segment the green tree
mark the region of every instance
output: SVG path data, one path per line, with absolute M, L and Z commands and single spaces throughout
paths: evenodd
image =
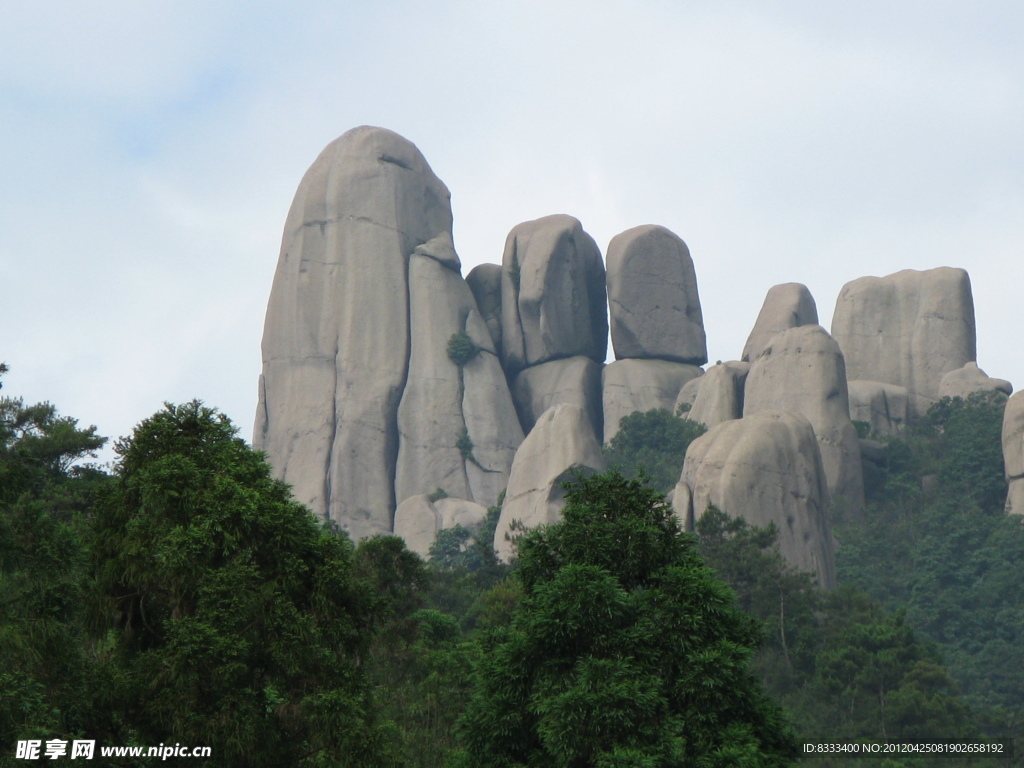
M 213 746 L 212 766 L 372 765 L 379 761 L 383 732 L 377 723 L 365 672 L 372 612 L 365 584 L 355 577 L 351 542 L 320 527 L 305 508 L 291 500 L 287 485 L 272 479 L 263 456 L 244 444 L 227 418 L 195 401 L 181 406 L 170 405 L 137 427 L 132 436 L 117 443 L 117 482 L 97 507 L 92 557 L 99 599 L 93 625 L 108 648 L 109 666 L 117 682 L 106 691 L 105 708 L 116 714 L 119 743 L 180 743 Z
M 614 472 L 582 479 L 568 488 L 562 523 L 533 530 L 519 542 L 517 577 L 523 593 L 510 625 L 486 635 L 477 691 L 460 725 L 464 747 L 456 763 L 462 766 L 670 766 L 694 764 L 705 766 L 782 766 L 794 752 L 794 743 L 779 709 L 769 701 L 747 667 L 760 638 L 755 622 L 736 609 L 732 591 L 716 579 L 697 554 L 693 535 L 684 533 L 658 492 Z
M 50 403 L 26 405 L 21 398 L 0 398 L 0 751 L 0 765 L 13 755 L 16 739 L 53 737 L 64 734 L 82 734 L 92 721 L 90 664 L 81 623 L 82 585 L 87 563 L 84 535 L 86 513 L 96 493 L 108 476 L 93 467 L 79 465 L 105 443 L 93 427 L 81 430 L 74 419 L 60 416 Z M 0 375 L 8 369 L 0 363 Z
M 676 416 L 664 409 L 657 409 L 644 412 L 635 412 L 623 418 L 618 431 L 605 449 L 608 466 L 620 472 L 624 477 L 633 478 L 642 473 L 646 475 L 652 487 L 662 494 L 667 494 L 678 482 L 687 449 L 692 441 L 706 432 L 706 427 L 701 423 Z

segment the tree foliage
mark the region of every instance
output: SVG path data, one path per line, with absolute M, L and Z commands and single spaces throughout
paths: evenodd
M 1024 525 L 1002 512 L 1006 494 L 1000 439 L 1004 396 L 997 394 L 977 394 L 967 399 L 945 398 L 930 409 L 924 422 L 910 429 L 902 439 L 887 442 L 888 463 L 879 477 L 879 488 L 862 524 L 844 523 L 835 529 L 841 545 L 836 556 L 840 579 L 859 586 L 893 609 L 905 608 L 907 621 L 938 646 L 968 703 L 993 721 L 990 733 L 1008 735 L 1024 734 L 1024 680 L 1012 671 L 1024 667 L 1024 594 L 1020 589 L 1020 563 L 1024 562 Z
M 665 495 L 678 483 L 687 448 L 692 441 L 706 432 L 706 427 L 701 423 L 676 416 L 664 409 L 656 409 L 645 412 L 636 412 L 628 415 L 621 420 L 619 430 L 604 450 L 609 467 L 618 471 L 625 477 L 633 478 L 644 472 L 653 488 Z
M 94 467 L 78 465 L 105 443 L 93 427 L 81 430 L 74 419 L 62 416 L 48 403 L 26 405 L 21 398 L 0 398 L 0 749 L 13 756 L 13 742 L 19 738 L 42 738 L 56 734 L 82 733 L 92 721 L 91 692 L 93 685 L 79 613 L 83 597 L 82 582 L 87 566 L 84 513 L 108 476 Z
M 581 479 L 568 489 L 562 523 L 533 530 L 520 541 L 516 576 L 523 598 L 509 626 L 493 631 L 485 642 L 478 689 L 460 726 L 465 745 L 459 766 L 671 766 L 685 764 L 744 766 L 782 765 L 795 748 L 780 712 L 767 698 L 747 668 L 760 636 L 755 624 L 736 608 L 732 594 L 699 559 L 692 536 L 684 533 L 658 493 L 614 472 Z
M 374 765 L 379 759 L 381 737 L 364 673 L 372 608 L 354 571 L 353 549 L 347 538 L 321 529 L 306 509 L 291 500 L 287 486 L 272 479 L 262 455 L 245 445 L 227 418 L 195 401 L 181 406 L 170 405 L 138 426 L 131 437 L 117 443 L 118 477 L 115 487 L 98 503 L 92 556 L 100 600 L 93 625 L 107 643 L 120 683 L 109 691 L 108 710 L 119 713 L 122 743 L 174 742 L 216 745 L 212 765 L 312 765 L 329 758 L 333 765 Z

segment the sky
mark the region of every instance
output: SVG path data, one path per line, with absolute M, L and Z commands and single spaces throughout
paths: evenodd
M 646 222 L 666 226 L 687 241 L 695 264 L 711 361 L 737 359 L 770 286 L 792 280 L 809 286 L 826 329 L 842 284 L 861 276 L 946 266 L 963 267 L 972 278 L 978 333 L 978 365 L 1024 388 L 1021 294 L 1024 288 L 1024 4 L 1018 2 L 756 0 L 603 2 L 440 0 L 426 3 L 95 0 L 7 0 L 0 12 L 0 355 L 10 367 L 2 394 L 55 404 L 61 412 L 115 439 L 168 402 L 200 399 L 226 412 L 249 440 L 255 411 L 263 322 L 288 207 L 302 175 L 327 142 L 363 123 L 391 128 L 416 144 L 452 193 L 455 244 L 466 272 L 480 262 L 500 263 L 505 236 L 519 222 L 558 212 L 574 215 L 604 251 L 613 235 Z

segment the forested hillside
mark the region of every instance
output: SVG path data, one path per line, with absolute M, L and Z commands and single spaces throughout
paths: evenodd
M 561 523 L 522 534 L 514 564 L 499 564 L 487 536 L 497 523 L 497 506 L 477 538 L 459 526 L 442 532 L 426 562 L 395 537 L 380 535 L 354 545 L 337 527 L 318 525 L 223 416 L 199 403 L 165 407 L 117 444 L 118 461 L 109 473 L 86 463 L 104 439 L 46 405 L 0 399 L 0 764 L 16 764 L 16 742 L 58 743 L 94 739 L 98 746 L 210 745 L 210 758 L 166 763 L 223 766 L 456 766 L 517 765 L 644 766 L 769 766 L 789 764 L 805 742 L 981 740 L 1024 736 L 1024 594 L 1019 587 L 1024 527 L 1005 515 L 999 432 L 1002 403 L 996 396 L 943 400 L 903 436 L 867 444 L 867 511 L 862 521 L 834 519 L 840 587 L 825 593 L 781 558 L 773 530 L 755 528 L 714 508 L 700 516 L 695 534 L 685 533 L 661 497 L 678 477 L 686 447 L 701 427 L 663 411 L 626 417 L 606 454 L 613 473 L 576 478 Z M 1022 761 L 800 758 L 802 765 L 1024 765 Z M 106 757 L 105 765 L 151 765 L 152 758 Z

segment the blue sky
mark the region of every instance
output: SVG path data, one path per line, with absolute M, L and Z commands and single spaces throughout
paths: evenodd
M 981 368 L 1024 387 L 1021 293 L 1024 270 L 1024 5 L 1012 2 L 596 2 L 272 3 L 13 0 L 0 11 L 0 263 L 6 291 L 0 305 L 0 358 L 12 366 L 3 393 L 54 402 L 63 411 L 115 438 L 168 401 L 201 398 L 229 413 L 248 439 L 255 407 L 263 318 L 289 201 L 305 169 L 328 142 L 356 124 L 384 125 L 414 141 L 452 192 L 456 245 L 466 270 L 483 261 L 499 262 L 506 233 L 518 222 L 555 212 L 575 215 L 603 248 L 617 232 L 645 222 L 665 225 L 687 240 L 695 262 L 712 360 L 738 357 L 768 287 L 793 280 L 809 285 L 826 328 L 841 285 L 859 276 L 947 265 L 967 268 L 974 286 Z

